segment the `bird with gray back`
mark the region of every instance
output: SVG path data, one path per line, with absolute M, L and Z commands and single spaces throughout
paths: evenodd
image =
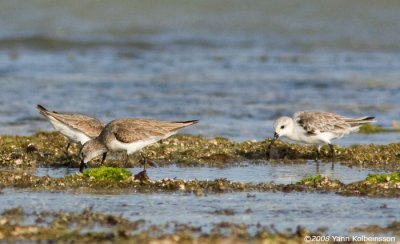
M 41 114 L 50 122 L 54 129 L 62 134 L 67 137 L 68 143 L 66 149 L 66 153 L 68 156 L 68 150 L 71 143 L 79 143 L 82 145 L 88 141 L 92 139 L 97 137 L 101 132 L 104 126 L 102 122 L 95 118 L 83 114 L 73 113 L 61 113 L 47 110 L 46 108 L 38 104 L 37 108 L 40 114 Z M 106 152 L 103 156 L 102 162 L 105 160 Z
M 317 159 L 319 159 L 321 146 L 328 143 L 331 151 L 332 160 L 334 157 L 334 149 L 331 141 L 342 137 L 353 132 L 357 132 L 362 125 L 376 122 L 374 117 L 366 116 L 368 117 L 350 118 L 333 113 L 325 112 L 316 112 L 302 111 L 294 114 L 292 118 L 285 116 L 280 117 L 275 121 L 274 126 L 275 130 L 273 144 L 274 140 L 280 137 L 285 137 L 291 140 L 309 144 L 317 145 Z
M 82 147 L 79 154 L 81 159 L 80 172 L 86 167 L 88 162 L 99 155 L 111 151 L 126 151 L 127 155 L 134 153 L 149 145 L 155 143 L 160 140 L 167 138 L 174 134 L 176 134 L 179 129 L 198 123 L 198 120 L 171 122 L 161 121 L 149 119 L 133 118 L 127 119 L 119 119 L 112 121 L 106 125 L 98 137 L 95 138 L 86 142 Z

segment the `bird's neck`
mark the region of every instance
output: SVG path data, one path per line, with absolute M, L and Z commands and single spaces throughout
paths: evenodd
M 295 125 L 293 125 L 292 128 L 291 133 L 285 136 L 289 139 L 292 140 L 297 141 L 301 140 L 300 135 L 298 128 L 297 129 Z
M 93 139 L 93 143 L 95 144 L 95 147 L 97 154 L 101 154 L 107 152 L 107 148 L 102 142 L 98 136 L 97 138 Z

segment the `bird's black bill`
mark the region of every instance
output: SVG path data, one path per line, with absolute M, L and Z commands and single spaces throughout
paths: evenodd
M 279 136 L 275 131 L 274 135 L 274 139 L 280 138 L 279 137 Z

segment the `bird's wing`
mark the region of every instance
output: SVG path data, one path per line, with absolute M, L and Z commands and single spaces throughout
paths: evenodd
M 144 119 L 121 119 L 113 122 L 113 128 L 112 130 L 117 140 L 124 143 L 131 143 L 136 141 L 148 139 L 154 137 L 158 137 L 163 138 L 169 134 L 174 132 L 179 129 L 191 125 L 184 122 L 167 122 L 154 120 Z
M 50 112 L 49 115 L 50 116 L 59 121 L 65 124 L 70 127 L 80 131 L 84 133 L 90 137 L 93 138 L 98 136 L 103 128 L 103 124 L 97 119 L 86 115 L 80 114 L 70 114 L 58 113 Z
M 346 130 L 351 126 L 344 120 L 344 117 L 333 113 L 323 112 L 308 112 L 302 111 L 304 112 L 298 112 L 294 114 L 293 118 L 295 122 L 305 130 L 307 134 L 313 135 L 318 133 L 327 132 L 337 133 L 341 133 Z

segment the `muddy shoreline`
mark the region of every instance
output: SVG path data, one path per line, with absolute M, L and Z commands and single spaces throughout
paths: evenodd
M 204 231 L 201 226 L 196 226 L 173 221 L 160 225 L 151 225 L 145 228 L 146 220 L 131 221 L 120 216 L 95 212 L 90 209 L 85 209 L 80 212 L 55 212 L 47 211 L 28 213 L 21 207 L 16 207 L 4 211 L 0 217 L 0 240 L 17 241 L 52 241 L 88 243 L 92 242 L 107 243 L 113 242 L 124 243 L 158 241 L 166 241 L 170 243 L 194 243 L 203 242 L 224 243 L 228 242 L 241 243 L 262 243 L 266 242 L 279 243 L 302 243 L 308 237 L 329 237 L 328 243 L 336 243 L 332 236 L 326 235 L 326 229 L 322 228 L 312 231 L 300 226 L 295 229 L 290 229 L 283 231 L 278 231 L 272 226 L 237 224 L 226 222 L 215 223 L 210 231 Z M 400 234 L 400 224 L 395 221 L 386 226 L 372 225 L 364 227 L 355 226 L 350 228 L 350 232 L 358 236 L 364 235 L 373 236 L 378 233 L 383 233 L 394 238 Z
M 119 195 L 140 193 L 153 194 L 178 193 L 177 198 L 188 195 L 204 198 L 214 195 L 228 196 L 232 193 L 245 193 L 244 198 L 254 199 L 257 194 L 262 192 L 292 194 L 298 193 L 335 194 L 342 196 L 387 199 L 396 199 L 400 197 L 400 174 L 396 173 L 400 167 L 400 144 L 378 145 L 356 145 L 348 147 L 335 147 L 337 157 L 335 162 L 346 166 L 385 169 L 386 173 L 370 175 L 361 181 L 346 183 L 320 175 L 310 176 L 291 184 L 277 184 L 273 182 L 248 182 L 234 181 L 224 178 L 211 180 L 183 179 L 179 178 L 155 180 L 139 179 L 123 168 L 141 165 L 141 156 L 132 156 L 128 162 L 123 161 L 125 155 L 119 152 L 109 155 L 104 166 L 99 165 L 100 158 L 90 163 L 91 169 L 81 174 L 71 174 L 61 177 L 38 176 L 31 172 L 41 167 L 78 167 L 79 161 L 77 154 L 79 148 L 77 144 L 70 148 L 69 155 L 65 153 L 66 139 L 58 133 L 39 132 L 31 136 L 0 136 L 0 196 L 12 189 L 30 192 L 62 192 L 68 194 L 108 194 Z M 211 224 L 210 230 L 205 231 L 202 227 L 173 220 L 162 224 L 152 224 L 140 219 L 129 220 L 116 215 L 79 208 L 70 212 L 53 212 L 49 211 L 31 212 L 17 206 L 4 211 L 0 218 L 0 240 L 15 241 L 24 241 L 55 240 L 63 242 L 79 241 L 85 243 L 95 242 L 104 243 L 117 242 L 121 243 L 163 241 L 178 243 L 212 242 L 217 243 L 231 242 L 240 243 L 261 243 L 266 241 L 276 243 L 302 243 L 305 237 L 310 235 L 319 236 L 327 235 L 324 226 L 311 230 L 301 227 L 277 231 L 273 225 L 251 225 L 228 221 Z M 224 138 L 207 138 L 189 135 L 178 135 L 146 148 L 143 153 L 160 167 L 173 165 L 185 167 L 232 167 L 244 161 L 250 164 L 278 163 L 283 164 L 305 163 L 315 157 L 315 147 L 291 144 L 278 140 L 273 147 L 269 147 L 272 140 L 237 142 Z M 378 225 L 372 222 L 367 226 L 348 226 L 349 233 L 364 233 L 368 236 L 379 235 L 399 236 L 399 223 L 393 220 L 386 225 Z M 221 208 L 211 212 L 214 216 L 235 216 L 235 211 L 228 208 Z M 331 162 L 328 148 L 323 147 L 322 162 Z M 383 203 L 382 208 L 388 207 Z
M 154 162 L 159 166 L 171 165 L 223 167 L 234 165 L 245 160 L 251 163 L 263 163 L 267 161 L 283 163 L 303 163 L 307 160 L 314 159 L 316 155 L 316 150 L 314 146 L 307 145 L 291 144 L 277 140 L 271 148 L 271 138 L 263 141 L 253 141 L 237 142 L 224 138 L 208 138 L 191 135 L 177 135 L 146 148 L 143 153 L 150 160 Z M 80 146 L 75 145 L 70 148 L 68 156 L 65 152 L 66 140 L 60 133 L 39 132 L 31 136 L 0 136 L 0 166 L 7 167 L 17 167 L 21 168 L 28 167 L 78 167 L 80 161 L 77 155 Z M 386 145 L 355 145 L 348 147 L 335 146 L 335 162 L 350 166 L 384 169 L 388 171 L 400 171 L 400 142 Z M 130 167 L 140 165 L 142 158 L 138 155 L 132 155 L 127 162 L 123 153 L 111 153 L 107 158 L 105 165 L 117 167 Z M 321 161 L 332 162 L 327 145 L 322 150 Z M 90 162 L 91 167 L 97 167 L 100 162 L 99 158 Z
M 231 181 L 227 179 L 205 180 L 186 180 L 176 179 L 148 180 L 136 179 L 133 175 L 123 180 L 108 178 L 97 179 L 86 175 L 72 175 L 61 178 L 55 178 L 47 176 L 36 176 L 26 173 L 0 171 L 0 188 L 8 188 L 12 187 L 37 191 L 49 191 L 62 192 L 67 191 L 75 193 L 111 193 L 116 194 L 130 192 L 150 193 L 171 192 L 179 192 L 192 193 L 198 196 L 206 194 L 240 192 L 282 192 L 286 193 L 295 192 L 307 192 L 334 193 L 349 196 L 387 197 L 394 198 L 400 197 L 400 173 L 376 175 L 372 175 L 361 181 L 348 184 L 319 175 L 312 177 L 308 177 L 294 184 L 276 184 L 272 182 L 266 183 L 247 183 Z M 107 170 L 112 171 L 114 167 Z

